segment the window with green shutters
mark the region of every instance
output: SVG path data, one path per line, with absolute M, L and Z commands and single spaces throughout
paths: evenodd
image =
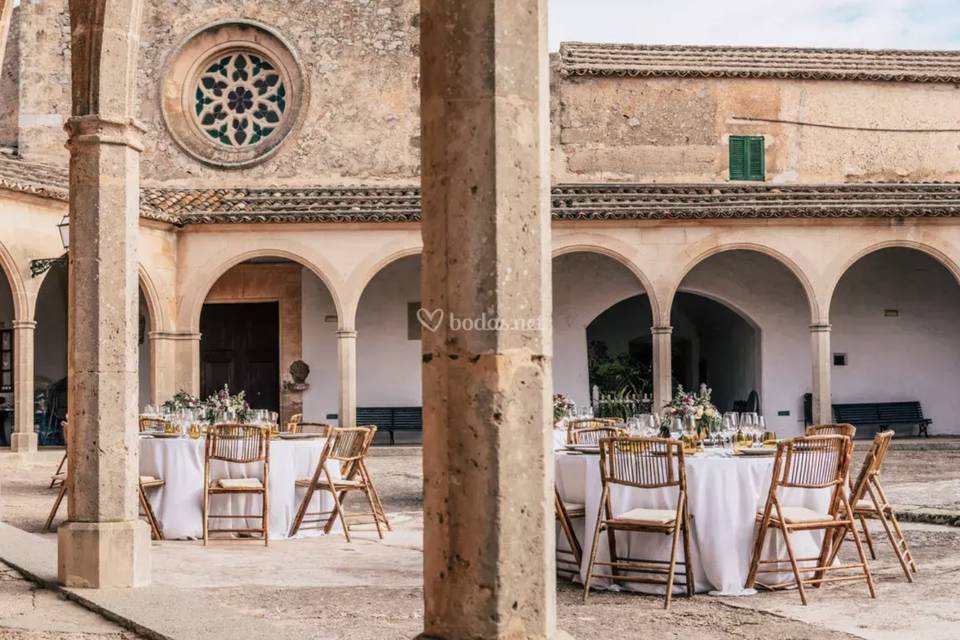
M 729 136 L 729 180 L 740 180 L 761 181 L 765 180 L 764 145 L 764 138 L 760 136 Z

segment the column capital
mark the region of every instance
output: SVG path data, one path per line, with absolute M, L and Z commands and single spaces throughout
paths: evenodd
M 12 323 L 12 328 L 15 330 L 34 330 L 37 325 L 37 321 L 27 320 L 14 320 Z
M 148 339 L 152 341 L 160 341 L 164 340 L 175 341 L 200 341 L 202 333 L 196 332 L 177 332 L 155 331 L 151 331 L 147 333 Z
M 671 335 L 673 331 L 673 326 L 654 326 L 650 328 L 653 335 Z
M 831 332 L 832 325 L 828 323 L 817 323 L 810 325 L 810 329 L 811 333 L 827 333 Z
M 357 330 L 338 330 L 336 333 L 338 339 L 357 339 Z
M 133 118 L 123 119 L 105 117 L 94 114 L 95 115 L 75 116 L 69 118 L 64 127 L 69 136 L 67 148 L 73 150 L 78 146 L 91 144 L 102 145 L 115 145 L 126 146 L 139 152 L 143 152 L 144 148 L 142 141 L 143 134 L 147 132 L 145 125 Z

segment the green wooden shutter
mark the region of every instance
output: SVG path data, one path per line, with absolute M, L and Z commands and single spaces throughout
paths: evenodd
M 751 137 L 747 139 L 747 180 L 763 181 L 765 178 L 764 153 L 764 137 Z
M 763 136 L 729 136 L 729 180 L 740 180 L 763 181 L 765 177 L 764 140 Z
M 742 137 L 731 136 L 729 139 L 729 175 L 731 180 L 747 180 L 747 175 L 746 165 L 747 149 L 746 139 Z

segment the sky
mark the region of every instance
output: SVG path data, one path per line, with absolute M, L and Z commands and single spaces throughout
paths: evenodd
M 561 41 L 704 45 L 751 45 L 872 48 L 935 49 L 960 48 L 960 0 L 738 0 L 734 2 L 722 0 L 548 0 L 550 51 L 557 51 Z

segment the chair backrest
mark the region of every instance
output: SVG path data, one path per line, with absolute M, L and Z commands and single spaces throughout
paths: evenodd
M 855 436 L 856 432 L 856 426 L 846 423 L 840 423 L 838 424 L 829 424 L 811 425 L 806 428 L 806 436 L 833 435 L 840 435 L 848 437 L 852 440 Z
M 300 426 L 302 422 L 303 414 L 299 413 L 291 416 L 291 417 L 286 426 L 286 431 L 292 433 L 296 433 L 300 432 Z
M 148 431 L 156 431 L 163 432 L 169 423 L 165 419 L 148 416 L 140 416 L 139 421 L 139 431 L 142 433 Z
M 207 460 L 217 460 L 236 463 L 249 463 L 267 461 L 269 457 L 269 440 L 270 428 L 255 425 L 237 424 L 217 424 L 210 427 L 208 431 L 205 454 Z
M 298 423 L 296 432 L 301 433 L 307 433 L 324 435 L 324 436 L 328 435 L 332 427 L 328 424 L 322 423 L 301 422 Z
M 851 499 L 851 504 L 855 505 L 866 494 L 868 482 L 879 473 L 895 433 L 892 429 L 876 434 L 871 448 L 864 459 L 860 471 L 856 480 L 853 484 Z
M 610 426 L 603 426 L 599 427 L 585 428 L 568 431 L 568 444 L 597 444 L 602 438 L 613 438 L 627 435 L 624 430 Z
M 669 439 L 616 437 L 601 439 L 600 445 L 601 474 L 604 483 L 616 484 L 648 489 L 652 489 L 677 486 L 684 491 L 686 487 L 683 446 L 681 442 Z
M 807 436 L 779 442 L 777 449 L 771 491 L 778 487 L 786 487 L 806 489 L 819 489 L 842 486 L 848 470 L 850 459 L 850 439 L 842 435 L 825 435 L 821 436 Z
M 340 462 L 342 466 L 359 460 L 364 454 L 368 445 L 368 439 L 372 440 L 372 435 L 369 427 L 337 427 L 330 430 L 322 457 L 326 460 L 335 460 Z

